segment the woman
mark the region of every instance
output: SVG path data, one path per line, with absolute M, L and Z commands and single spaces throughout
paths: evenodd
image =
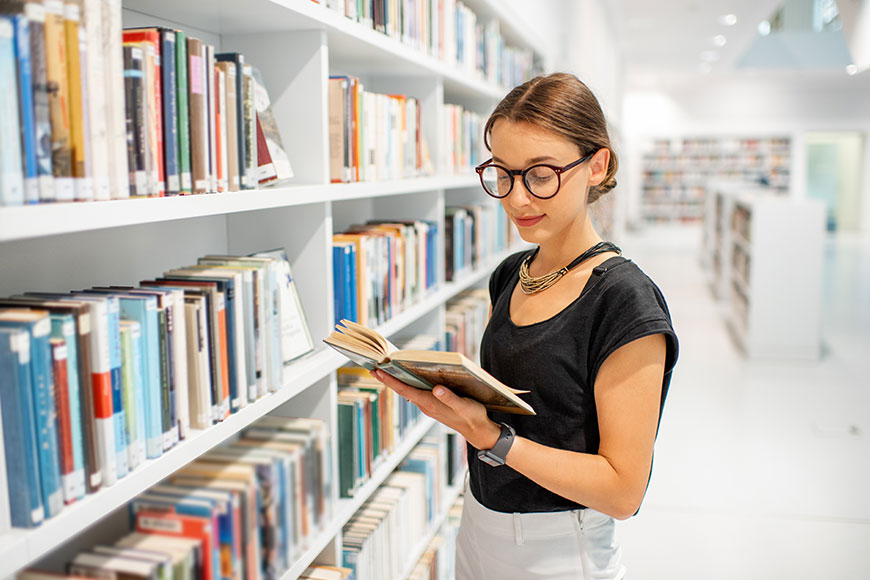
M 618 163 L 607 133 L 605 118 L 593 93 L 573 75 L 555 74 L 533 79 L 511 91 L 495 109 L 484 128 L 484 140 L 493 158 L 476 168 L 487 193 L 498 198 L 524 239 L 538 247 L 509 256 L 490 278 L 491 316 L 481 343 L 481 365 L 504 384 L 531 391 L 522 397 L 538 412 L 533 417 L 489 412 L 480 404 L 437 386 L 431 393 L 411 388 L 378 370 L 373 375 L 434 418 L 459 432 L 468 442 L 469 481 L 457 544 L 457 580 L 553 578 L 623 578 L 625 573 L 614 537 L 614 519 L 626 519 L 637 512 L 650 478 L 654 441 L 678 349 L 665 299 L 655 284 L 611 243 L 603 242 L 591 223 L 588 206 L 614 187 Z

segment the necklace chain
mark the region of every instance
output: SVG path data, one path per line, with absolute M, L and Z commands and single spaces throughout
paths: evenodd
M 587 250 L 577 258 L 570 264 L 557 270 L 539 277 L 534 277 L 529 274 L 529 265 L 537 254 L 539 248 L 532 254 L 526 257 L 520 266 L 519 275 L 521 290 L 527 295 L 538 293 L 551 287 L 569 272 L 573 268 L 588 259 L 596 255 L 606 252 L 615 252 L 621 255 L 621 250 L 616 246 L 610 242 L 600 242 Z

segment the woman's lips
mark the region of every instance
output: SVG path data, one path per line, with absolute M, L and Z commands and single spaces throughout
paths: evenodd
M 517 226 L 524 227 L 530 227 L 535 225 L 542 220 L 545 214 L 540 214 L 542 215 L 527 217 L 522 217 L 515 216 L 515 222 Z

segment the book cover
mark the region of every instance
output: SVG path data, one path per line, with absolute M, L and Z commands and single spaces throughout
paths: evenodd
M 161 67 L 162 75 L 161 82 L 162 96 L 162 118 L 164 134 L 164 159 L 166 190 L 166 195 L 176 195 L 180 193 L 181 187 L 179 149 L 179 116 L 177 90 L 177 72 L 176 68 L 177 58 L 176 52 L 177 48 L 176 31 L 162 27 L 159 31 L 161 43 Z
M 115 545 L 119 547 L 166 553 L 172 555 L 175 564 L 172 579 L 192 580 L 201 577 L 202 563 L 201 544 L 198 540 L 190 538 L 163 536 L 156 534 L 146 534 L 131 532 L 118 540 Z
M 0 92 L 0 205 L 21 205 L 25 203 L 24 176 L 22 158 L 18 93 L 13 87 L 17 76 L 17 62 L 15 46 L 15 29 L 13 17 L 6 14 L 0 14 L 0 78 L 7 79 L 9 85 Z
M 505 386 L 480 367 L 459 353 L 431 351 L 401 351 L 375 331 L 349 321 L 344 321 L 323 341 L 354 362 L 369 370 L 380 369 L 407 384 L 419 389 L 430 390 L 435 385 L 443 385 L 459 395 L 475 399 L 490 409 L 503 412 L 533 415 L 535 411 L 517 395 L 525 392 Z
M 216 567 L 214 563 L 213 550 L 214 531 L 211 518 L 197 517 L 165 512 L 144 510 L 136 513 L 135 528 L 136 532 L 189 538 L 197 540 L 201 546 L 202 560 L 202 580 L 219 580 L 216 574 Z
M 51 149 L 56 200 L 61 201 L 72 201 L 75 197 L 72 163 L 72 152 L 69 111 L 69 89 L 67 71 L 67 47 L 65 39 L 64 6 L 62 0 L 47 0 L 44 3 L 45 15 L 46 76 L 49 100 L 51 125 Z
M 81 385 L 79 379 L 78 343 L 79 337 L 76 328 L 76 314 L 53 311 L 50 315 L 51 325 L 51 339 L 59 434 L 59 441 L 64 442 L 68 434 L 68 448 L 62 450 L 62 459 L 66 453 L 67 468 L 63 480 L 65 503 L 71 503 L 85 496 L 86 490 L 85 441 L 83 425 Z
M 176 569 L 174 566 L 173 556 L 167 552 L 159 552 L 120 547 L 116 546 L 97 545 L 92 547 L 92 552 L 96 554 L 119 557 L 120 558 L 150 562 L 156 565 L 156 573 L 158 580 L 167 580 L 171 578 Z
M 59 469 L 64 503 L 68 505 L 75 502 L 77 498 L 74 480 L 75 479 L 71 420 L 69 409 L 69 389 L 67 377 L 67 353 L 66 344 L 63 339 L 51 338 L 49 342 L 51 351 L 51 365 L 54 394 L 56 424 L 58 445 Z M 83 471 L 82 474 L 81 488 L 84 487 Z
M 266 146 L 274 166 L 277 180 L 293 178 L 293 170 L 282 141 L 278 127 L 272 111 L 270 98 L 259 70 L 253 66 L 252 71 L 254 82 L 254 102 L 259 122 L 261 123 Z
M 0 327 L 24 329 L 28 332 L 30 343 L 30 384 L 33 408 L 43 504 L 47 518 L 57 515 L 62 509 L 64 502 L 59 466 L 60 456 L 58 445 L 56 409 L 52 378 L 50 337 L 51 327 L 49 313 L 45 311 L 5 310 L 0 312 Z
M 187 334 L 188 381 L 190 388 L 189 396 L 190 404 L 190 424 L 193 429 L 204 429 L 212 424 L 212 406 L 209 361 L 209 339 L 205 317 L 205 301 L 204 297 L 185 296 L 185 311 Z
M 89 552 L 79 552 L 68 565 L 67 570 L 69 574 L 87 577 L 106 577 L 131 580 L 158 580 L 158 564 L 139 559 L 127 558 L 106 554 L 101 554 Z
M 277 175 L 275 167 L 270 155 L 259 114 L 255 114 L 256 120 L 257 167 L 257 179 L 259 185 L 269 184 L 277 180 Z
M 25 15 L 29 23 L 31 75 L 33 102 L 33 122 L 37 177 L 40 201 L 53 201 L 56 196 L 52 166 L 50 106 L 47 81 L 45 31 L 45 7 L 37 0 L 28 0 L 25 5 Z
M 194 37 L 187 37 L 188 55 L 188 90 L 190 125 L 191 172 L 193 193 L 205 193 L 210 190 L 208 173 L 209 145 L 207 94 L 205 72 L 205 50 L 202 41 Z
M 11 522 L 15 527 L 31 528 L 40 525 L 45 517 L 42 499 L 36 432 L 36 425 L 33 408 L 30 372 L 30 337 L 26 329 L 0 327 L 0 374 L 5 380 L 0 381 L 0 415 L 2 422 L 6 467 L 6 478 Z
M 178 146 L 180 186 L 180 194 L 191 194 L 193 190 L 193 184 L 191 174 L 190 112 L 189 108 L 188 39 L 186 33 L 182 30 L 175 30 L 176 40 L 175 46 L 176 52 L 176 95 Z

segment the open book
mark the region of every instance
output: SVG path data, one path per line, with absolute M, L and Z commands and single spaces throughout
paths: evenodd
M 443 385 L 458 395 L 475 399 L 491 410 L 518 414 L 535 415 L 533 408 L 517 396 L 527 392 L 507 387 L 460 353 L 418 350 L 400 350 L 377 332 L 348 320 L 343 320 L 324 341 L 352 361 L 369 370 L 380 369 L 407 384 L 420 389 L 430 390 L 436 385 Z

